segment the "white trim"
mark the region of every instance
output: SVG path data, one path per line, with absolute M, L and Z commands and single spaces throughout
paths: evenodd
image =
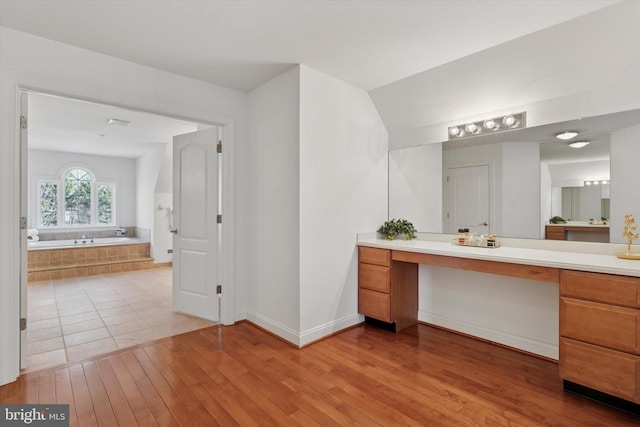
M 552 359 L 559 360 L 559 350 L 557 345 L 507 333 L 497 330 L 487 328 L 450 318 L 423 310 L 419 310 L 418 317 L 419 321 L 456 331 L 525 351 Z
M 26 235 L 26 230 L 22 233 L 18 229 L 21 202 L 20 193 L 20 153 L 21 149 L 19 125 L 20 101 L 20 90 L 15 81 L 5 72 L 0 69 L 0 87 L 3 95 L 0 99 L 0 110 L 5 113 L 0 115 L 0 185 L 0 192 L 3 196 L 3 201 L 0 205 L 0 233 L 3 237 L 0 241 L 0 343 L 0 385 L 14 381 L 19 374 L 20 364 L 20 335 L 19 330 L 20 304 L 21 256 L 19 251 L 22 234 Z
M 226 225 L 223 229 L 223 244 L 225 248 L 224 265 L 224 290 L 221 303 L 221 320 L 223 324 L 233 324 L 235 320 L 235 229 L 235 180 L 234 176 L 235 164 L 235 122 L 232 118 L 217 114 L 203 113 L 207 118 L 188 118 L 189 114 L 179 116 L 160 109 L 152 101 L 134 106 L 119 104 L 99 97 L 93 98 L 70 92 L 64 94 L 54 88 L 41 87 L 36 88 L 27 84 L 20 84 L 1 69 L 0 86 L 4 95 L 1 100 L 0 129 L 0 160 L 1 171 L 0 194 L 6 195 L 7 202 L 0 205 L 0 231 L 5 238 L 0 239 L 0 340 L 3 344 L 0 348 L 0 385 L 15 381 L 19 374 L 20 364 L 20 335 L 19 331 L 20 301 L 19 287 L 21 266 L 18 249 L 20 240 L 20 233 L 17 226 L 20 215 L 21 182 L 19 122 L 20 102 L 20 91 L 33 92 L 40 92 L 150 113 L 219 127 L 222 132 L 226 152 L 223 158 L 223 192 L 222 196 L 226 210 L 224 214 Z M 183 105 L 170 105 L 176 109 L 187 110 Z
M 254 312 L 250 312 L 245 316 L 247 320 L 268 331 L 289 342 L 298 347 L 304 346 L 353 326 L 357 325 L 363 322 L 364 318 L 362 315 L 355 313 L 313 328 L 303 332 L 298 332 L 269 318 Z

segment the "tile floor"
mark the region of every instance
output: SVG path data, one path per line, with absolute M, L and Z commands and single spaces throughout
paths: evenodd
M 28 371 L 33 371 L 69 362 L 77 361 L 123 348 L 209 326 L 215 323 L 190 316 L 172 312 L 172 270 L 170 266 L 151 269 L 78 278 L 41 281 L 28 283 Z

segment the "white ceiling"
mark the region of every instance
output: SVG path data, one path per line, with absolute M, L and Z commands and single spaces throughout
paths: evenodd
M 243 91 L 250 91 L 295 64 L 301 63 L 366 90 L 374 89 L 502 43 L 597 10 L 618 2 L 606 0 L 465 0 L 361 1 L 298 0 L 280 1 L 258 0 L 209 1 L 29 0 L 0 0 L 0 25 L 163 70 Z
M 137 158 L 152 150 L 165 148 L 165 144 L 171 141 L 173 136 L 198 130 L 197 124 L 171 118 L 99 104 L 30 92 L 28 112 L 28 145 L 30 149 L 35 149 L 129 158 Z M 132 122 L 127 127 L 108 124 L 110 117 Z
M 302 0 L 279 1 L 265 0 L 202 1 L 62 0 L 0 0 L 0 25 L 163 70 L 242 91 L 250 91 L 294 65 L 301 63 L 366 90 L 371 90 L 480 51 L 619 2 L 615 0 L 492 0 L 356 1 Z M 31 94 L 29 109 L 29 145 L 34 148 L 136 158 L 150 148 L 169 141 L 173 135 L 194 130 L 195 124 L 107 106 L 35 94 Z M 129 120 L 133 123 L 125 128 L 105 124 L 109 116 Z

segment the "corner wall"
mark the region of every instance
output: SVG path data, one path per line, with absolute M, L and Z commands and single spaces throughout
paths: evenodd
M 388 134 L 367 92 L 303 65 L 300 80 L 300 323 L 300 344 L 306 344 L 336 331 L 360 322 L 362 318 L 357 312 L 357 260 L 356 233 L 374 230 L 387 219 L 387 164 Z
M 300 325 L 300 269 L 299 265 L 300 233 L 300 187 L 299 183 L 300 167 L 299 155 L 300 67 L 294 67 L 249 93 L 249 170 L 248 179 L 250 187 L 249 215 L 246 227 L 251 238 L 249 253 L 249 277 L 247 319 L 297 345 Z

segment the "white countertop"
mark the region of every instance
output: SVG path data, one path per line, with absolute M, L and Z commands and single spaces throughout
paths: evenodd
M 613 251 L 609 254 L 581 252 L 509 246 L 500 240 L 502 246 L 498 248 L 469 247 L 453 245 L 449 237 L 441 237 L 436 240 L 426 240 L 421 238 L 407 241 L 403 240 L 395 240 L 391 241 L 370 236 L 371 232 L 358 236 L 357 245 L 371 247 L 447 256 L 492 261 L 549 267 L 640 277 L 640 260 L 628 260 L 616 258 Z M 633 248 L 638 251 L 637 247 Z

